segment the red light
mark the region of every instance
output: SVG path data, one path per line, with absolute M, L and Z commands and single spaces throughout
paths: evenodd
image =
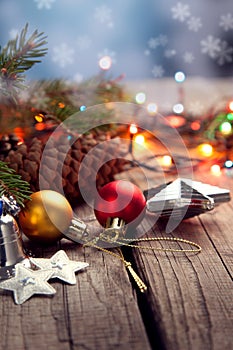
M 193 122 L 192 122 L 190 126 L 192 130 L 197 131 L 199 130 L 201 126 L 200 122 L 196 121 L 195 121 Z

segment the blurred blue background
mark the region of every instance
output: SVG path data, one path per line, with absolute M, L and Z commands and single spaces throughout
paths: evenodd
M 49 52 L 40 64 L 32 68 L 27 75 L 32 79 L 47 78 L 61 78 L 81 81 L 98 73 L 100 69 L 98 65 L 99 59 L 104 56 L 110 56 L 112 63 L 110 71 L 113 78 L 124 73 L 127 79 L 154 79 L 173 76 L 178 69 L 191 76 L 216 77 L 233 76 L 233 11 L 232 0 L 198 0 L 194 1 L 188 0 L 183 1 L 169 0 L 122 0 L 112 1 L 94 0 L 0 0 L 0 43 L 2 47 L 13 37 L 29 22 L 29 35 L 36 29 L 40 32 L 44 32 L 47 36 Z

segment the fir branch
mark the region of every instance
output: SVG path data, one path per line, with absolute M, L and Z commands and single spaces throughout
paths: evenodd
M 15 39 L 8 42 L 6 46 L 2 50 L 0 46 L 0 94 L 10 97 L 14 100 L 16 100 L 16 95 L 19 89 L 25 88 L 24 82 L 25 78 L 23 74 L 26 70 L 30 69 L 34 64 L 41 62 L 38 58 L 45 56 L 47 52 L 47 48 L 43 47 L 47 44 L 46 37 L 43 33 L 39 33 L 36 29 L 27 40 L 28 23 L 26 25 L 19 36 L 18 34 Z
M 13 196 L 19 206 L 23 207 L 24 206 L 24 202 L 26 199 L 30 199 L 30 194 L 33 192 L 31 192 L 29 183 L 21 179 L 21 176 L 15 173 L 15 171 L 8 166 L 6 162 L 0 161 L 0 197 L 4 195 L 8 197 Z

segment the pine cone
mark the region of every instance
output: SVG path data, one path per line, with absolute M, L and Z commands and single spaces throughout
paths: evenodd
M 43 189 L 50 189 L 60 192 L 61 183 L 64 193 L 69 202 L 74 206 L 82 199 L 80 188 L 86 192 L 90 191 L 90 186 L 93 186 L 93 182 L 96 181 L 96 187 L 98 188 L 114 179 L 114 175 L 122 171 L 125 163 L 124 158 L 124 153 L 119 155 L 120 143 L 120 139 L 116 137 L 111 142 L 100 143 L 106 139 L 106 135 L 102 134 L 94 137 L 92 133 L 80 137 L 73 142 L 65 133 L 55 138 L 50 138 L 48 143 L 35 137 L 29 142 L 19 145 L 16 150 L 11 150 L 5 160 L 17 173 L 21 175 L 23 180 L 28 181 L 33 192 Z M 82 170 L 79 177 L 80 168 L 82 160 L 88 154 L 86 161 L 82 163 Z M 98 143 L 98 149 L 95 149 L 94 155 L 91 151 Z

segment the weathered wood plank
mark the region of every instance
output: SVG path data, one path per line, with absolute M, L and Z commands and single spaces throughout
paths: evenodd
M 66 293 L 67 309 L 70 325 L 70 333 L 74 349 L 139 349 L 151 349 L 148 340 L 137 304 L 136 296 L 133 291 L 126 272 L 121 261 L 107 254 L 88 247 L 84 250 L 85 259 L 89 262 L 90 266 L 87 272 L 80 275 L 78 279 L 78 285 L 71 289 L 67 288 Z M 73 249 L 71 254 L 75 257 L 75 249 Z
M 164 349 L 191 349 L 195 350 L 200 349 L 228 349 L 233 348 L 232 332 L 233 324 L 233 296 L 232 279 L 229 273 L 230 266 L 226 258 L 222 258 L 216 250 L 210 237 L 213 232 L 208 232 L 208 228 L 200 225 L 199 218 L 192 218 L 180 224 L 172 235 L 194 241 L 202 246 L 202 252 L 198 254 L 153 252 L 149 253 L 133 249 L 133 255 L 138 269 L 149 286 L 147 295 L 140 297 L 142 303 L 146 303 L 151 308 L 152 324 L 159 329 L 162 344 Z M 151 232 L 152 237 L 163 235 L 167 236 L 159 224 Z M 152 247 L 158 246 L 158 242 L 147 243 Z M 167 242 L 163 244 L 164 248 L 168 246 Z M 148 332 L 154 332 L 149 327 Z
M 2 331 L 1 343 L 3 350 L 10 350 L 15 349 L 20 350 L 37 348 L 41 350 L 92 349 L 123 349 L 147 350 L 151 349 L 137 303 L 136 296 L 122 262 L 116 258 L 92 248 L 84 248 L 77 244 L 63 239 L 60 246 L 52 247 L 42 250 L 36 248 L 36 253 L 44 257 L 50 257 L 60 248 L 65 250 L 71 260 L 87 261 L 90 265 L 86 270 L 77 274 L 77 284 L 72 286 L 64 283 L 60 283 L 55 280 L 50 282 L 56 290 L 56 295 L 52 297 L 42 296 L 35 296 L 21 305 L 15 305 L 12 296 L 12 292 L 1 291 L 0 324 Z
M 148 292 L 144 295 L 139 294 L 139 303 L 142 314 L 152 346 L 158 344 L 158 338 L 153 336 L 155 332 L 160 335 L 160 348 L 167 350 L 193 350 L 224 350 L 233 349 L 233 340 L 232 336 L 233 324 L 233 290 L 232 281 L 233 237 L 232 233 L 233 219 L 233 207 L 232 201 L 220 205 L 210 212 L 182 222 L 172 234 L 165 233 L 165 224 L 157 222 L 149 233 L 148 237 L 169 236 L 179 237 L 190 240 L 201 245 L 203 251 L 199 254 L 179 253 L 149 252 L 132 248 L 132 255 L 139 273 L 148 286 Z M 217 179 L 213 177 L 203 178 L 204 173 L 200 172 L 197 180 L 233 190 L 233 181 L 223 176 Z M 145 181 L 142 176 L 138 176 L 138 169 L 137 176 L 135 171 L 128 171 L 128 179 L 137 184 L 140 188 L 145 189 Z M 172 247 L 171 243 L 148 242 L 149 247 Z M 158 184 L 158 174 L 147 173 L 150 183 Z M 142 231 L 148 231 L 145 222 Z

